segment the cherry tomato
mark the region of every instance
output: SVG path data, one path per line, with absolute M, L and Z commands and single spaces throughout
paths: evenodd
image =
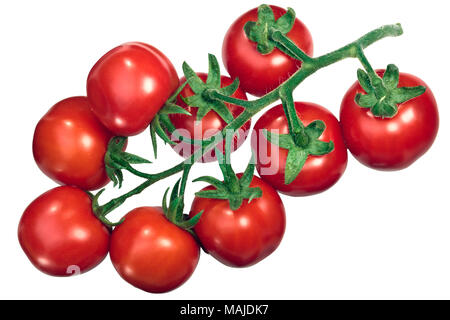
M 275 89 L 278 85 L 286 80 L 301 67 L 301 62 L 290 57 L 276 48 L 271 53 L 263 55 L 256 48 L 256 43 L 248 39 L 244 31 L 244 25 L 249 21 L 258 21 L 257 7 L 240 16 L 231 26 L 224 39 L 222 51 L 223 61 L 225 66 L 232 78 L 239 78 L 241 87 L 245 91 L 256 96 L 261 96 Z M 313 44 L 311 35 L 307 28 L 300 20 L 296 19 L 293 28 L 286 34 L 293 42 L 307 54 L 311 56 L 313 53 Z M 276 20 L 287 12 L 285 10 L 276 6 L 271 6 Z
M 54 276 L 69 276 L 75 273 L 88 271 L 98 265 L 107 256 L 109 244 L 109 231 L 94 215 L 91 208 L 91 199 L 85 192 L 78 188 L 67 186 L 62 186 L 50 190 L 37 198 L 26 208 L 19 223 L 18 234 L 20 245 L 33 265 L 41 271 Z
M 362 108 L 355 103 L 355 95 L 359 93 L 365 93 L 357 81 L 346 93 L 341 104 L 340 117 L 344 138 L 348 148 L 358 161 L 371 168 L 382 170 L 400 170 L 409 166 L 424 154 L 432 145 L 437 135 L 439 124 L 439 116 L 436 101 L 429 87 L 419 78 L 410 74 L 400 73 L 399 87 L 426 86 L 426 92 L 420 96 L 398 105 L 398 112 L 393 118 L 385 118 L 375 117 L 369 109 Z M 383 76 L 385 70 L 377 70 L 378 75 Z
M 116 135 L 125 136 L 135 135 L 145 130 L 155 115 L 178 86 L 178 77 L 174 67 L 167 57 L 157 49 L 147 44 L 134 42 L 124 44 L 113 49 L 104 55 L 94 66 L 90 72 L 87 81 L 87 94 L 93 110 L 102 123 Z
M 208 253 L 221 262 L 231 267 L 246 267 L 257 263 L 267 257 L 279 246 L 284 234 L 286 221 L 284 206 L 278 194 L 273 188 L 255 175 L 249 187 L 259 187 L 262 191 L 262 197 L 253 199 L 249 204 L 248 200 L 244 200 L 240 208 L 234 211 L 230 209 L 228 200 L 212 199 L 195 197 L 191 208 L 190 217 L 203 210 L 203 214 L 194 229 L 200 241 Z M 210 186 L 202 190 L 210 190 L 215 188 Z M 239 178 L 243 174 L 238 174 Z
M 197 113 L 197 107 L 187 106 L 180 96 L 187 97 L 195 95 L 189 85 L 186 85 L 177 98 L 177 104 L 189 112 L 191 116 L 183 114 L 170 114 L 170 119 L 177 129 L 179 134 L 185 137 L 198 140 L 209 138 L 221 131 L 226 126 L 226 122 L 213 110 L 209 111 L 200 121 L 196 121 Z M 193 152 L 197 150 L 200 146 L 182 142 L 174 138 L 178 145 L 171 146 L 182 156 L 188 158 Z M 239 130 L 239 134 L 234 136 L 232 147 L 233 152 L 244 142 L 247 137 L 251 122 L 249 119 Z M 226 105 L 235 119 L 240 114 L 244 111 L 243 107 L 227 103 Z M 216 160 L 214 149 L 209 152 L 205 153 L 200 162 L 210 162 Z M 240 99 L 247 100 L 245 92 L 238 88 L 232 97 Z M 232 83 L 232 79 L 225 76 L 221 76 L 221 87 L 226 87 Z M 206 82 L 207 74 L 203 73 L 196 73 L 204 83 Z M 222 141 L 216 145 L 218 149 L 224 152 L 224 143 Z M 183 83 L 187 80 L 183 77 L 179 82 Z
M 347 163 L 347 151 L 341 134 L 341 130 L 338 122 L 332 113 L 323 107 L 316 104 L 304 102 L 295 102 L 295 108 L 300 119 L 305 127 L 315 120 L 321 120 L 325 123 L 326 127 L 319 140 L 327 142 L 333 141 L 334 145 L 334 150 L 330 153 L 320 156 L 309 156 L 297 178 L 291 184 L 285 185 L 285 169 L 288 150 L 271 143 L 266 139 L 263 133 L 264 129 L 280 134 L 288 134 L 288 126 L 282 105 L 275 106 L 262 115 L 255 125 L 252 137 L 252 147 L 256 154 L 256 167 L 261 178 L 280 192 L 292 196 L 306 196 L 316 194 L 326 190 L 335 184 L 340 178 L 346 169 Z
M 161 208 L 157 207 L 140 207 L 129 212 L 125 217 L 125 221 L 115 228 L 112 234 L 110 252 L 111 261 L 122 278 L 131 284 L 145 291 L 155 293 L 162 293 L 175 289 L 184 283 L 191 276 L 197 265 L 200 252 L 198 244 L 190 234 L 170 222 L 165 217 Z
M 105 128 L 92 112 L 86 97 L 72 97 L 59 102 L 50 109 L 37 124 L 34 134 L 33 143 L 33 153 L 35 160 L 39 167 L 45 174 L 58 183 L 76 186 L 84 190 L 94 190 L 102 187 L 109 182 L 104 167 L 104 157 L 109 141 L 114 135 Z

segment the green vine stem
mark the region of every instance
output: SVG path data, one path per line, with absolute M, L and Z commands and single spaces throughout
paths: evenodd
M 273 40 L 278 43 L 302 61 L 302 67 L 277 88 L 263 96 L 253 101 L 242 100 L 228 96 L 215 89 L 207 89 L 206 95 L 212 99 L 241 106 L 246 109 L 241 114 L 229 123 L 223 130 L 212 137 L 203 141 L 203 147 L 195 151 L 189 158 L 169 169 L 156 174 L 149 174 L 143 173 L 129 166 L 124 168 L 132 173 L 147 180 L 136 188 L 117 198 L 111 200 L 102 206 L 98 207 L 98 215 L 104 217 L 130 197 L 141 192 L 158 181 L 183 171 L 186 165 L 190 165 L 194 163 L 223 140 L 226 134 L 233 134 L 253 116 L 269 105 L 281 99 L 284 103 L 289 118 L 290 128 L 295 134 L 299 134 L 298 143 L 303 144 L 302 138 L 303 126 L 298 119 L 293 106 L 292 93 L 294 89 L 302 83 L 305 79 L 321 69 L 347 58 L 358 58 L 368 73 L 374 73 L 363 52 L 364 49 L 383 38 L 399 36 L 403 33 L 400 23 L 381 27 L 366 34 L 357 40 L 333 52 L 314 58 L 308 56 L 288 38 L 279 32 L 273 32 Z M 167 128 L 172 135 L 174 126 Z

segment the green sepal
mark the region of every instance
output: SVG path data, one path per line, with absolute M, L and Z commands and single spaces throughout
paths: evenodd
M 286 13 L 277 20 L 275 20 L 274 14 L 270 6 L 264 4 L 258 7 L 258 18 L 257 22 L 253 21 L 248 21 L 244 26 L 244 32 L 250 40 L 257 43 L 257 50 L 262 54 L 268 54 L 272 52 L 275 47 L 281 48 L 277 46 L 277 42 L 273 40 L 272 36 L 273 32 L 277 31 L 285 35 L 292 29 L 295 21 L 295 12 L 292 8 L 288 8 Z M 290 53 L 283 49 L 284 52 L 290 55 Z
M 389 64 L 386 69 L 386 70 L 382 79 L 383 83 L 387 90 L 388 89 L 396 89 L 399 83 L 399 76 L 400 76 L 398 67 L 392 64 Z
M 159 115 L 157 114 L 154 118 L 150 126 L 155 132 L 164 142 L 165 143 L 172 145 L 176 145 L 176 142 L 172 141 L 166 132 L 167 131 L 163 128 L 162 123 L 165 120 L 162 118 L 168 118 L 168 116 L 163 114 Z M 170 119 L 167 120 L 170 121 Z
M 208 54 L 208 64 L 209 62 L 208 74 L 206 82 L 206 86 L 214 88 L 220 88 L 221 80 L 220 68 L 219 64 L 217 60 L 213 54 Z
M 394 64 L 388 65 L 382 78 L 375 74 L 372 77 L 360 68 L 357 73 L 358 80 L 361 86 L 366 93 L 357 93 L 355 96 L 355 101 L 361 108 L 369 108 L 374 116 L 384 118 L 392 118 L 398 113 L 398 104 L 404 103 L 421 95 L 426 91 L 426 88 L 422 86 L 410 87 L 398 87 L 400 75 L 399 69 Z
M 395 89 L 395 93 L 392 97 L 395 103 L 400 104 L 408 101 L 421 95 L 426 92 L 426 87 L 422 86 L 417 86 L 415 87 L 403 87 L 397 88 Z
M 201 211 L 191 218 L 178 223 L 177 225 L 181 228 L 182 228 L 188 231 L 195 227 L 195 226 L 199 221 L 204 211 L 205 210 L 201 210 Z M 186 215 L 185 215 L 185 217 L 190 217 Z
M 285 170 L 285 184 L 288 185 L 292 183 L 297 177 L 301 171 L 306 161 L 308 156 L 307 152 L 299 148 L 293 148 L 289 150 L 286 161 Z
M 154 158 L 157 159 L 157 146 L 156 131 L 155 127 L 152 122 L 149 127 L 150 134 L 152 145 L 153 150 L 154 154 Z
M 197 197 L 215 199 L 228 200 L 230 209 L 235 210 L 239 209 L 246 198 L 250 204 L 253 199 L 262 197 L 262 190 L 258 187 L 250 187 L 250 184 L 253 178 L 255 166 L 253 156 L 248 165 L 241 178 L 237 177 L 228 161 L 223 161 L 229 157 L 224 157 L 221 151 L 216 148 L 215 152 L 217 156 L 220 168 L 224 178 L 223 182 L 213 177 L 205 176 L 195 179 L 194 182 L 200 181 L 209 183 L 216 189 L 206 190 L 201 190 L 195 194 Z
M 190 86 L 193 92 L 197 94 L 201 94 L 205 86 L 204 82 L 203 82 L 195 72 L 187 63 L 188 62 L 183 62 L 182 69 L 187 82 Z
M 266 139 L 271 143 L 277 145 L 281 148 L 288 150 L 285 169 L 285 184 L 288 185 L 292 183 L 297 177 L 303 168 L 306 161 L 310 155 L 315 156 L 322 156 L 331 153 L 334 149 L 334 145 L 333 141 L 326 142 L 319 140 L 326 127 L 325 123 L 320 120 L 315 120 L 306 127 L 304 128 L 304 132 L 308 138 L 306 146 L 298 146 L 291 134 L 278 134 L 267 130 L 263 130 L 263 133 Z
M 240 80 L 236 79 L 228 86 L 221 88 L 221 79 L 219 63 L 214 55 L 210 54 L 208 55 L 209 65 L 209 70 L 206 82 L 205 84 L 191 67 L 185 62 L 183 65 L 183 71 L 187 82 L 194 93 L 194 95 L 186 97 L 180 96 L 183 101 L 189 106 L 197 108 L 197 113 L 196 120 L 199 121 L 211 110 L 215 111 L 227 124 L 234 120 L 233 115 L 224 102 L 211 97 L 211 91 L 217 91 L 223 95 L 230 96 L 238 89 Z
M 182 107 L 177 105 L 177 104 L 170 102 L 169 102 L 165 104 L 165 105 L 159 112 L 159 114 L 182 114 L 190 116 L 192 114 Z

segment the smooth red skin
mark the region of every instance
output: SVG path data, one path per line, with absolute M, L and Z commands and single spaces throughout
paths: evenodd
M 282 202 L 278 194 L 273 188 L 255 175 L 250 186 L 262 188 L 262 198 L 253 199 L 249 204 L 246 199 L 240 208 L 234 211 L 230 209 L 228 200 L 210 199 L 195 197 L 190 212 L 191 217 L 203 210 L 203 214 L 194 229 L 203 246 L 209 254 L 226 265 L 233 267 L 247 267 L 255 264 L 267 257 L 278 247 L 283 237 L 286 223 L 285 210 Z M 202 190 L 210 190 L 215 188 L 209 186 Z M 242 173 L 237 175 L 241 177 Z
M 132 42 L 121 45 L 106 53 L 92 68 L 87 79 L 87 96 L 92 105 L 93 111 L 105 126 L 117 135 L 124 136 L 133 136 L 145 130 L 155 115 L 178 86 L 179 82 L 175 68 L 165 55 L 157 49 L 145 43 Z
M 205 139 L 210 137 L 224 128 L 226 123 L 216 112 L 212 110 L 205 115 L 200 122 L 196 121 L 197 112 L 198 108 L 189 106 L 182 100 L 180 96 L 187 97 L 195 95 L 189 85 L 186 85 L 177 98 L 177 104 L 192 114 L 192 116 L 181 114 L 173 114 L 169 116 L 176 129 L 184 129 L 186 133 L 180 132 L 182 135 L 192 139 Z M 172 146 L 181 156 L 188 158 L 200 146 L 195 146 L 173 139 L 178 144 Z M 240 129 L 239 139 L 236 134 L 233 140 L 232 151 L 235 151 L 247 138 L 251 123 L 249 119 Z M 241 114 L 244 110 L 244 107 L 226 103 L 234 118 Z M 201 162 L 211 162 L 217 160 L 214 149 L 202 156 Z M 240 99 L 247 100 L 247 96 L 243 90 L 238 88 L 232 97 Z M 231 84 L 233 80 L 225 76 L 221 76 L 221 88 Z M 205 83 L 207 78 L 207 74 L 203 73 L 196 73 Z M 220 142 L 216 147 L 224 153 L 224 143 Z M 182 85 L 186 80 L 184 77 L 179 80 Z M 195 135 L 200 133 L 200 137 L 196 137 Z
M 257 44 L 248 39 L 243 29 L 246 22 L 251 21 L 257 21 L 257 7 L 240 16 L 232 25 L 225 36 L 222 49 L 223 62 L 228 72 L 232 78 L 239 78 L 241 88 L 245 91 L 256 96 L 261 96 L 273 90 L 280 84 L 286 80 L 301 67 L 301 62 L 290 57 L 276 48 L 269 54 L 263 55 L 257 51 Z M 293 27 L 287 35 L 292 41 L 308 55 L 312 56 L 313 52 L 313 43 L 311 35 L 307 28 L 300 20 L 296 19 Z M 278 6 L 270 6 L 274 13 L 275 19 L 277 19 L 287 12 Z
M 20 244 L 25 253 L 34 266 L 44 273 L 54 276 L 70 276 L 79 268 L 80 273 L 84 273 L 98 265 L 107 256 L 109 245 L 109 231 L 94 215 L 91 208 L 91 201 L 87 193 L 78 188 L 67 186 L 61 186 L 50 190 L 37 198 L 26 208 L 19 223 L 18 236 Z
M 332 113 L 322 106 L 313 103 L 301 102 L 295 102 L 295 106 L 298 115 L 305 127 L 315 120 L 321 120 L 325 122 L 326 128 L 323 133 L 319 138 L 319 140 L 328 142 L 333 141 L 334 145 L 334 149 L 331 153 L 320 156 L 309 156 L 305 163 L 303 168 L 295 180 L 289 185 L 285 185 L 285 170 L 288 151 L 270 143 L 262 134 L 262 130 L 278 130 L 279 134 L 288 134 L 288 126 L 282 105 L 277 105 L 262 115 L 255 125 L 252 137 L 252 147 L 256 154 L 256 167 L 261 178 L 280 192 L 287 195 L 294 196 L 308 196 L 322 192 L 330 188 L 338 181 L 345 171 L 347 164 L 347 150 L 343 140 L 339 123 Z M 271 167 L 276 169 L 274 174 L 269 174 L 267 170 Z M 272 154 L 272 148 L 279 152 Z
M 365 93 L 357 81 L 348 91 L 343 98 L 340 111 L 340 119 L 344 138 L 348 148 L 356 159 L 370 168 L 386 171 L 399 170 L 406 168 L 428 151 L 437 136 L 439 125 L 439 115 L 436 101 L 431 90 L 422 80 L 410 74 L 401 73 L 399 87 L 423 85 L 428 89 L 424 94 L 398 106 L 398 113 L 392 118 L 386 118 L 374 117 L 370 109 L 362 108 L 355 103 L 355 95 L 360 92 Z M 384 70 L 376 71 L 380 76 L 384 75 Z
M 112 263 L 122 278 L 134 286 L 148 292 L 155 293 L 167 292 L 181 286 L 193 273 L 198 263 L 200 252 L 198 244 L 190 234 L 168 221 L 165 217 L 160 207 L 140 207 L 129 212 L 125 217 L 124 222 L 114 229 L 111 239 L 110 255 Z
M 33 154 L 38 167 L 49 177 L 60 184 L 76 186 L 84 190 L 94 190 L 103 187 L 110 181 L 104 168 L 104 158 L 109 141 L 114 135 L 103 126 L 91 111 L 89 102 L 86 97 L 71 97 L 56 104 L 46 113 L 38 123 L 34 132 L 33 145 Z

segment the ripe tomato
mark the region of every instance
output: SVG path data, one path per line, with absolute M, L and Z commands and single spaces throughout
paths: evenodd
M 437 135 L 439 124 L 439 116 L 436 101 L 429 87 L 420 79 L 410 74 L 400 73 L 399 87 L 412 87 L 421 85 L 426 87 L 426 92 L 420 96 L 398 105 L 398 112 L 393 118 L 385 118 L 375 117 L 369 109 L 361 108 L 355 101 L 355 94 L 360 93 L 365 93 L 357 81 L 346 93 L 341 104 L 340 117 L 344 138 L 348 148 L 358 161 L 369 167 L 380 170 L 399 170 L 408 167 L 425 153 L 432 145 Z M 377 70 L 378 75 L 383 76 L 385 70 Z
M 200 121 L 196 121 L 197 117 L 197 108 L 187 105 L 180 97 L 187 97 L 195 95 L 189 85 L 186 85 L 177 98 L 177 104 L 189 112 L 191 116 L 183 114 L 173 114 L 169 115 L 171 121 L 177 129 L 179 134 L 185 137 L 198 140 L 205 139 L 213 136 L 222 130 L 226 126 L 226 122 L 213 110 L 209 111 Z M 193 145 L 173 139 L 178 144 L 171 146 L 182 156 L 187 158 L 201 146 Z M 239 130 L 239 135 L 234 136 L 232 147 L 233 152 L 244 142 L 247 137 L 251 122 L 249 119 Z M 225 103 L 235 119 L 240 114 L 245 110 L 241 106 Z M 201 162 L 210 162 L 216 160 L 214 149 L 202 156 Z M 238 88 L 231 97 L 247 100 L 245 92 Z M 225 76 L 221 76 L 221 87 L 226 87 L 232 83 L 232 79 Z M 207 74 L 203 73 L 196 73 L 204 83 L 206 82 Z M 220 142 L 216 147 L 224 153 L 224 143 Z M 187 80 L 183 77 L 179 82 L 183 83 Z
M 261 178 L 282 193 L 292 196 L 306 196 L 322 192 L 334 185 L 339 179 L 345 171 L 347 164 L 347 151 L 341 134 L 341 130 L 338 122 L 334 115 L 326 109 L 316 104 L 303 102 L 295 102 L 295 106 L 298 115 L 305 127 L 315 120 L 321 120 L 325 123 L 326 127 L 319 140 L 327 142 L 333 141 L 334 145 L 334 150 L 326 155 L 316 156 L 309 156 L 297 178 L 290 184 L 286 185 L 284 182 L 286 162 L 288 150 L 271 143 L 266 139 L 263 133 L 264 129 L 280 134 L 288 134 L 288 126 L 282 105 L 275 106 L 262 115 L 255 125 L 252 137 L 252 147 L 256 154 L 256 167 Z
M 259 187 L 262 191 L 262 197 L 253 199 L 249 204 L 248 200 L 244 200 L 240 208 L 234 211 L 230 209 L 228 200 L 212 199 L 195 197 L 190 212 L 191 217 L 203 210 L 202 216 L 194 229 L 200 241 L 208 253 L 221 262 L 231 267 L 246 267 L 255 264 L 270 255 L 279 246 L 284 234 L 286 221 L 284 206 L 278 194 L 273 188 L 255 175 L 249 187 Z M 215 188 L 210 186 L 202 190 L 210 190 Z M 238 174 L 239 178 L 243 174 Z
M 114 135 L 105 128 L 92 112 L 86 97 L 71 97 L 56 104 L 46 113 L 36 126 L 33 141 L 33 153 L 35 160 L 39 167 L 45 174 L 58 183 L 76 186 L 84 190 L 94 190 L 102 187 L 109 182 L 104 166 L 104 157 L 109 141 Z
M 264 55 L 257 51 L 256 47 L 256 43 L 248 39 L 244 31 L 244 25 L 249 21 L 258 21 L 258 16 L 257 7 L 240 16 L 231 26 L 224 39 L 222 51 L 223 61 L 225 66 L 232 78 L 239 78 L 241 87 L 245 91 L 256 96 L 261 96 L 275 89 L 278 85 L 286 80 L 301 67 L 301 62 L 290 57 L 276 48 L 270 53 Z M 311 56 L 313 53 L 313 45 L 312 38 L 307 28 L 300 20 L 296 19 L 293 28 L 286 34 L 293 42 L 307 54 Z M 286 13 L 286 10 L 276 6 L 271 6 L 276 20 Z
M 125 217 L 125 221 L 115 228 L 112 234 L 110 252 L 111 261 L 122 278 L 131 284 L 145 291 L 155 293 L 163 293 L 174 289 L 180 286 L 191 276 L 197 265 L 200 252 L 198 244 L 190 234 L 170 222 L 165 217 L 161 207 L 140 207 L 129 212 Z
M 104 55 L 92 68 L 87 79 L 87 95 L 94 112 L 104 125 L 117 135 L 124 136 L 136 135 L 144 130 L 171 94 L 178 86 L 178 77 L 174 67 L 167 57 L 157 49 L 147 44 L 133 42 L 124 44 L 113 49 Z
M 83 273 L 97 266 L 107 255 L 109 244 L 109 231 L 94 215 L 91 208 L 91 200 L 85 192 L 77 188 L 68 186 L 62 186 L 50 190 L 37 198 L 26 208 L 19 223 L 18 236 L 20 244 L 25 253 L 36 268 L 45 273 L 55 276 L 68 276 L 78 272 Z

